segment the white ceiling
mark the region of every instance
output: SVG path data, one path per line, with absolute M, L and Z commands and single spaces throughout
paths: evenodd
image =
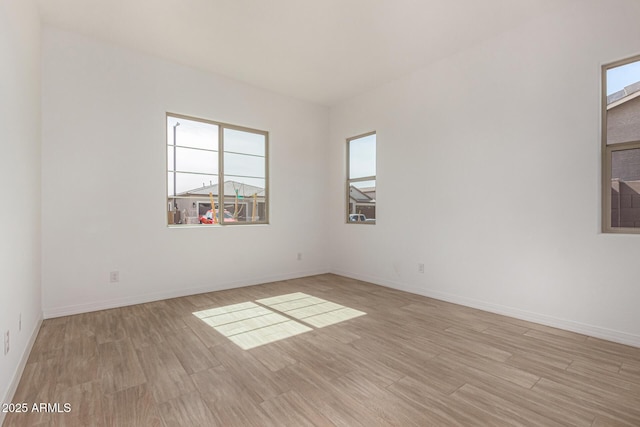
M 233 78 L 266 89 L 323 105 L 331 105 L 371 88 L 402 76 L 520 24 L 571 0 L 231 0 L 38 0 L 44 23 L 165 58 L 173 61 Z

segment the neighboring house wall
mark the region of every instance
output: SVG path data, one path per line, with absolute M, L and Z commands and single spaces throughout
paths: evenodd
M 353 200 L 350 204 L 350 214 L 363 214 L 368 219 L 375 219 L 376 217 L 375 208 L 375 204 L 354 203 Z
M 630 150 L 624 150 L 614 151 L 612 154 L 612 165 L 611 173 L 612 179 L 618 179 L 628 181 L 640 180 L 640 149 L 632 149 Z M 640 111 L 638 111 L 639 116 L 640 118 Z
M 640 227 L 640 149 L 614 151 L 611 158 L 612 194 L 611 227 Z M 608 142 L 610 144 L 640 140 L 640 97 L 627 101 L 610 109 L 607 116 Z

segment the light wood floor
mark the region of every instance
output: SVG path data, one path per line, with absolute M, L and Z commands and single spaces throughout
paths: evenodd
M 615 425 L 640 426 L 640 349 L 634 348 L 331 275 L 311 277 L 48 320 L 42 326 L 13 402 L 71 403 L 72 411 L 67 414 L 33 413 L 7 415 L 4 426 L 344 426 L 467 426 L 562 425 L 595 426 Z M 368 314 L 324 328 L 311 327 L 311 331 L 248 350 L 243 350 L 192 313 L 207 309 L 272 297 L 300 291 Z

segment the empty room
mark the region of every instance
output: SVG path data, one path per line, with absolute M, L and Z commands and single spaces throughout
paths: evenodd
M 159 0 L 0 0 L 0 168 L 4 205 L 0 212 L 0 426 L 640 426 L 640 3 L 636 0 L 398 0 L 354 1 Z

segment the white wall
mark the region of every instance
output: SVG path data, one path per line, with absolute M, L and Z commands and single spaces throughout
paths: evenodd
M 578 2 L 485 43 L 331 109 L 331 267 L 334 272 L 413 292 L 465 304 L 640 346 L 640 235 L 605 235 L 600 233 L 600 65 L 640 53 L 640 3 L 635 0 L 591 0 Z M 378 209 L 375 227 L 344 224 L 345 138 L 375 129 L 378 133 Z M 425 274 L 418 273 L 418 263 L 425 263 Z
M 301 102 L 206 73 L 45 26 L 43 33 L 43 303 L 45 318 L 173 296 L 327 272 L 325 202 L 326 142 L 328 138 L 328 109 Z M 270 226 L 171 228 L 166 227 L 166 156 L 165 115 L 167 111 L 270 131 Z M 109 284 L 109 271 L 120 270 L 120 283 Z M 296 260 L 298 251 L 303 253 L 303 261 Z
M 208 290 L 212 290 L 332 270 L 382 284 L 640 345 L 640 319 L 635 304 L 640 294 L 636 281 L 640 236 L 600 235 L 599 65 L 637 53 L 640 29 L 634 22 L 640 11 L 634 0 L 583 1 L 341 105 L 328 110 L 53 28 L 45 28 L 43 40 L 42 265 L 45 313 L 48 317 Z M 164 116 L 166 110 L 271 131 L 271 226 L 169 229 L 165 225 L 165 151 Z M 344 138 L 377 129 L 379 142 L 378 223 L 373 227 L 344 225 Z M 108 284 L 110 270 L 120 270 L 121 283 Z M 426 263 L 426 274 L 417 273 L 418 262 Z M 296 252 L 304 253 L 304 261 L 296 262 Z
M 10 331 L 10 349 L 8 355 L 4 355 L 2 338 L 0 336 L 0 402 L 4 402 L 12 396 L 33 338 L 38 329 L 42 315 L 41 305 L 40 234 L 40 28 L 38 12 L 33 2 L 25 0 L 0 0 L 0 147 L 0 179 L 4 204 L 0 212 L 0 332 Z M 0 411 L 0 425 L 5 415 Z M 21 331 L 19 321 L 21 314 L 22 320 Z

